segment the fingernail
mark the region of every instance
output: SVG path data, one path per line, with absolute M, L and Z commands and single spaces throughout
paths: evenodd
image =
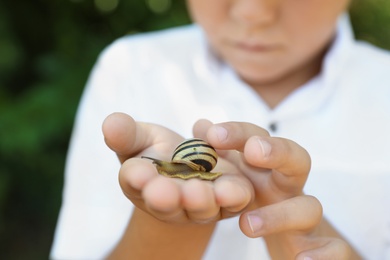
M 310 257 L 307 256 L 302 259 L 306 260 L 314 260 Z
M 247 217 L 248 222 L 252 233 L 256 233 L 260 230 L 263 225 L 263 221 L 259 216 L 255 215 L 248 214 Z
M 227 129 L 221 126 L 217 125 L 214 125 L 217 136 L 219 140 L 219 141 L 223 142 L 224 141 L 227 139 L 228 133 Z
M 272 147 L 270 143 L 264 140 L 259 138 L 258 141 L 258 142 L 263 153 L 264 158 L 266 158 L 270 155 Z

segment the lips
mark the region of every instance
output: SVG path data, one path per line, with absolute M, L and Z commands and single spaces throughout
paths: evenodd
M 235 43 L 236 47 L 242 50 L 250 52 L 266 52 L 275 50 L 279 47 L 278 46 L 277 44 L 270 44 L 258 43 L 240 42 Z

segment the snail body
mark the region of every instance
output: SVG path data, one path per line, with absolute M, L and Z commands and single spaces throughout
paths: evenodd
M 210 172 L 215 166 L 217 162 L 218 156 L 214 148 L 210 145 L 201 139 L 194 138 L 186 140 L 180 144 L 175 150 L 172 157 L 171 162 L 164 161 L 149 157 L 144 156 L 141 158 L 151 159 L 156 166 L 157 171 L 164 176 L 175 178 L 186 179 L 197 178 L 205 180 L 214 180 L 223 174 L 220 173 Z

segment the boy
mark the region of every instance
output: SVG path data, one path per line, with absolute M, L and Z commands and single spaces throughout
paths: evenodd
M 390 59 L 387 53 L 353 41 L 344 13 L 349 1 L 295 1 L 225 0 L 219 1 L 189 0 L 188 5 L 194 19 L 198 25 L 121 39 L 107 49 L 95 67 L 81 104 L 68 161 L 64 202 L 52 254 L 53 258 L 101 258 L 109 254 L 112 258 L 209 259 L 257 259 L 268 255 L 275 259 L 340 259 L 355 258 L 386 259 L 390 212 L 385 205 L 389 198 L 390 170 L 387 147 L 390 143 L 389 138 L 383 138 L 390 130 L 389 82 L 386 68 L 390 67 Z M 207 118 L 214 122 L 229 122 L 215 125 L 206 120 L 198 121 L 194 127 L 194 135 L 205 139 L 222 151 L 219 171 L 226 173 L 212 183 L 195 180 L 185 182 L 160 177 L 149 161 L 134 158 L 143 155 L 168 160 L 171 152 L 183 136 L 190 137 L 192 125 L 200 118 Z M 116 152 L 122 164 L 119 175 L 120 190 L 114 174 L 119 171 L 115 156 L 106 150 L 98 129 L 105 117 L 114 111 L 124 111 L 135 119 L 155 124 L 140 123 L 122 113 L 110 115 L 104 122 L 103 131 L 107 145 Z M 259 239 L 249 239 L 239 231 L 250 237 L 264 237 L 265 244 Z M 267 131 L 286 138 L 269 137 Z M 315 195 L 319 200 L 303 194 L 304 184 L 306 193 Z M 321 203 L 328 221 L 323 219 Z M 234 217 L 241 214 L 239 225 Z M 311 166 L 310 178 L 305 184 Z

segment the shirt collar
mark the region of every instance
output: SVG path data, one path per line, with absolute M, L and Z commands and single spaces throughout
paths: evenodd
M 323 68 L 321 77 L 323 77 L 328 86 L 334 79 L 338 78 L 339 73 L 341 72 L 349 56 L 350 51 L 354 41 L 354 37 L 348 14 L 342 14 L 339 19 L 335 38 L 331 46 L 324 59 L 323 64 Z
M 324 58 L 321 73 L 303 85 L 292 93 L 274 109 L 269 109 L 264 103 L 260 106 L 271 120 L 278 121 L 287 120 L 292 117 L 301 116 L 318 108 L 324 104 L 332 93 L 337 84 L 335 83 L 346 64 L 354 38 L 348 14 L 345 13 L 340 16 L 337 22 L 336 32 L 335 37 L 329 49 Z M 234 88 L 248 88 L 248 86 L 235 75 L 234 71 L 216 57 L 208 45 L 201 29 L 202 39 L 202 46 L 198 50 L 194 63 L 194 67 L 197 71 L 197 75 L 205 79 L 213 86 L 221 84 L 220 77 L 227 77 L 230 79 L 223 83 L 228 83 Z M 256 98 L 260 103 L 262 98 Z
M 337 24 L 335 37 L 328 51 L 325 56 L 323 61 L 321 73 L 309 81 L 292 93 L 273 110 L 266 109 L 273 120 L 284 120 L 293 116 L 302 115 L 302 113 L 313 111 L 326 102 L 336 85 L 335 83 L 343 69 L 349 56 L 350 50 L 353 43 L 353 34 L 348 14 L 342 14 L 339 18 Z M 207 47 L 205 53 L 208 68 L 215 73 L 219 69 L 219 75 L 234 74 L 233 70 L 220 62 Z M 230 80 L 234 77 L 236 82 L 231 82 L 238 87 L 249 87 L 236 76 L 229 76 Z
M 310 80 L 302 86 L 289 95 L 280 105 L 270 112 L 275 121 L 282 121 L 306 115 L 321 108 L 326 104 L 338 86 L 337 81 L 341 78 L 340 76 L 346 65 L 353 42 L 353 35 L 348 14 L 342 14 L 339 19 L 337 25 L 335 37 L 330 47 L 323 60 L 322 69 L 319 75 Z

